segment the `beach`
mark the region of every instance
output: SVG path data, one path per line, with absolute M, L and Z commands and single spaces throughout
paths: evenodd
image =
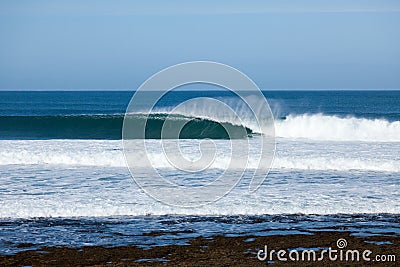
M 208 238 L 199 237 L 191 240 L 185 245 L 168 245 L 149 248 L 141 248 L 137 246 L 102 247 L 98 246 L 88 246 L 76 248 L 56 247 L 45 247 L 35 250 L 29 250 L 9 256 L 0 255 L 0 265 L 5 266 L 92 266 L 218 266 L 263 266 L 267 265 L 280 266 L 397 266 L 396 259 L 388 255 L 400 255 L 400 236 L 382 235 L 367 237 L 356 237 L 345 231 L 337 232 L 319 232 L 297 235 L 245 236 L 236 237 L 216 236 Z M 321 258 L 320 250 L 330 247 L 337 249 L 336 240 L 344 238 L 349 246 L 362 252 L 368 250 L 374 252 L 366 260 L 348 256 L 348 258 L 344 257 L 340 261 L 340 252 L 335 253 L 332 261 L 327 254 Z M 288 253 L 293 249 L 299 249 L 298 259 L 294 253 L 292 261 L 286 254 L 285 260 L 279 261 L 275 253 L 272 260 L 261 261 L 256 257 L 260 248 L 264 249 L 268 243 L 268 249 L 278 251 L 282 249 Z M 302 251 L 308 248 L 317 253 L 317 258 L 306 255 L 302 261 Z M 153 232 L 145 236 L 149 237 L 166 234 Z M 375 255 L 384 256 L 384 261 L 378 262 Z M 29 244 L 19 244 L 20 247 L 29 247 Z

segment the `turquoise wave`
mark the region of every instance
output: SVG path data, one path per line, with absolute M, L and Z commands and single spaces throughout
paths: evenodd
M 124 118 L 123 114 L 116 115 L 65 115 L 43 116 L 0 116 L 0 139 L 122 139 L 122 129 Z M 226 122 L 219 122 L 208 119 L 183 116 L 184 115 L 170 115 L 168 126 L 164 131 L 164 138 L 176 138 L 174 129 L 184 123 L 185 125 L 180 132 L 179 139 L 232 139 L 245 138 L 253 134 L 251 129 Z M 137 139 L 143 137 L 143 130 L 142 126 L 145 125 L 145 139 L 161 139 L 161 131 L 169 114 L 152 114 L 148 115 L 142 114 L 130 114 L 126 119 L 129 123 L 130 127 L 129 131 L 123 138 Z

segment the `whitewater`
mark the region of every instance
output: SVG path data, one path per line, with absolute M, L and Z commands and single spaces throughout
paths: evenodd
M 350 141 L 343 143 L 324 141 L 325 142 L 308 140 L 300 143 L 294 139 L 287 139 L 279 138 L 277 142 L 277 147 L 272 169 L 327 170 L 347 171 L 354 170 L 367 171 L 400 172 L 400 142 L 368 142 Z M 127 167 L 123 154 L 121 141 L 111 140 L 0 140 L 1 149 L 0 154 L 0 166 L 15 165 L 35 165 L 113 167 Z M 161 151 L 156 150 L 160 141 L 152 140 L 148 142 L 149 151 L 148 156 L 152 160 L 154 168 L 173 168 Z M 210 168 L 221 169 L 226 169 L 230 162 L 229 150 L 230 142 L 225 140 L 216 140 L 215 143 L 223 149 L 226 153 L 221 153 L 221 157 L 217 157 Z M 197 155 L 195 149 L 198 145 L 193 142 L 201 142 L 185 140 L 183 144 L 192 147 L 188 156 L 195 159 Z M 253 169 L 258 167 L 257 154 L 250 154 L 248 168 Z M 138 169 L 141 163 L 138 159 Z
M 349 116 L 344 117 L 332 116 L 321 114 L 305 114 L 301 115 L 288 115 L 285 120 L 276 120 L 275 123 L 277 137 L 292 138 L 300 138 L 325 141 L 360 141 L 383 142 L 400 142 L 400 121 L 394 121 L 390 122 L 385 119 L 375 119 L 357 118 Z

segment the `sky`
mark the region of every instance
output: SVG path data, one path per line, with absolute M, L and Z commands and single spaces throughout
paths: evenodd
M 62 1 L 0 0 L 0 90 L 88 90 L 105 89 L 109 90 L 134 89 L 155 73 L 169 66 L 183 62 L 201 60 L 214 61 L 227 64 L 245 73 L 262 89 L 400 89 L 400 0 L 319 0 L 289 1 L 285 0 L 247 1 L 172 1 L 103 1 Z

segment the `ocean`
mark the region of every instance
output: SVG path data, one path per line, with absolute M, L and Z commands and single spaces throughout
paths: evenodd
M 59 91 L 49 92 L 1 91 L 0 99 L 0 254 L 10 254 L 23 250 L 48 246 L 69 246 L 76 247 L 92 245 L 111 246 L 124 245 L 153 246 L 167 244 L 183 244 L 194 237 L 220 235 L 234 236 L 243 235 L 265 235 L 299 233 L 346 228 L 356 235 L 400 234 L 400 91 L 264 91 L 275 119 L 276 152 L 269 174 L 259 189 L 253 193 L 248 191 L 248 182 L 245 178 L 225 197 L 210 204 L 192 208 L 168 206 L 147 195 L 132 179 L 124 158 L 121 138 L 124 113 L 134 92 L 124 91 Z M 177 120 L 194 120 L 181 134 L 182 140 L 189 146 L 204 138 L 211 138 L 220 146 L 227 147 L 230 141 L 220 124 L 236 127 L 235 122 L 221 121 L 212 110 L 209 118 L 197 118 L 191 113 L 178 115 Z M 188 179 L 180 179 L 168 163 L 158 159 L 157 151 L 150 151 L 158 168 L 177 181 L 189 186 L 208 179 L 213 174 L 221 172 L 229 159 L 216 160 L 207 172 L 201 172 Z M 157 104 L 159 109 L 164 111 L 186 100 L 197 97 L 230 98 L 232 93 L 221 91 L 173 91 Z M 146 127 L 148 142 L 158 143 L 165 113 L 160 112 L 152 115 Z M 247 134 L 234 137 L 256 141 L 260 134 L 250 121 L 243 121 Z M 149 237 L 143 234 L 157 231 L 165 234 Z M 249 169 L 257 167 L 250 157 Z M 29 248 L 17 245 L 21 243 L 30 243 Z M 144 119 L 138 114 L 134 119 L 139 121 Z

